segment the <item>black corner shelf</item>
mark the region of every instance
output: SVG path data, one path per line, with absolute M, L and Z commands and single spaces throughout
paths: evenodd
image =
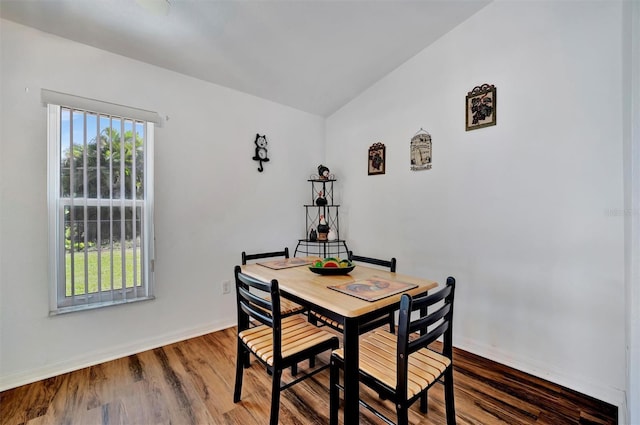
M 299 241 L 294 253 L 294 258 L 299 253 L 306 256 L 313 256 L 330 257 L 330 256 L 347 258 L 348 254 L 348 248 L 345 240 L 340 239 L 339 224 L 339 211 L 340 205 L 334 203 L 334 198 L 333 183 L 337 180 L 333 178 L 327 179 L 312 178 L 307 181 L 311 183 L 311 203 L 303 205 L 305 209 L 305 238 L 297 240 Z M 312 241 L 308 239 L 310 232 L 316 229 L 319 223 L 320 216 L 324 216 L 328 225 L 335 233 L 336 239 L 332 240 L 318 240 Z M 327 204 L 323 205 L 316 205 L 316 199 L 321 195 L 326 199 Z
M 317 256 L 322 258 L 333 257 L 339 257 L 344 259 L 348 258 L 348 248 L 345 240 L 319 241 L 311 241 L 308 239 L 299 239 L 294 253 L 294 257 L 298 256 L 299 253 L 302 256 Z

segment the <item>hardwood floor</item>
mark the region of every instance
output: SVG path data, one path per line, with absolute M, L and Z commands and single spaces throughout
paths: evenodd
M 268 422 L 270 393 L 270 378 L 256 361 L 246 370 L 241 403 L 233 404 L 235 352 L 235 327 L 16 388 L 0 393 L 0 424 L 12 425 L 71 424 L 218 424 L 262 425 Z M 458 424 L 617 424 L 617 411 L 615 407 L 457 349 L 454 356 L 455 372 L 455 399 Z M 280 424 L 328 424 L 328 369 L 283 392 L 281 399 Z M 415 403 L 410 416 L 410 424 L 433 425 L 445 423 L 442 385 L 438 384 L 429 391 L 429 412 L 423 416 Z M 362 397 L 381 406 L 391 418 L 395 418 L 390 402 L 381 402 L 376 395 L 362 389 Z M 360 425 L 382 423 L 362 407 Z M 308 366 L 306 362 L 299 366 L 301 371 Z M 326 357 L 318 359 L 318 363 L 328 361 Z M 285 372 L 284 379 L 291 377 Z

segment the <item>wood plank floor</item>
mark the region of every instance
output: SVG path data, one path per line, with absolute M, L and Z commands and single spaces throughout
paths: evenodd
M 245 374 L 242 401 L 235 405 L 232 400 L 235 359 L 235 327 L 181 342 L 62 375 L 0 393 L 0 423 L 4 425 L 29 424 L 223 424 L 262 425 L 268 422 L 270 393 L 270 378 L 255 360 Z M 617 424 L 617 410 L 614 406 L 598 401 L 457 349 L 454 356 L 455 372 L 455 399 L 458 424 Z M 280 424 L 328 424 L 328 369 L 283 392 L 281 399 Z M 437 384 L 429 393 L 429 412 L 424 416 L 418 411 L 418 402 L 412 407 L 410 424 L 433 425 L 445 423 L 442 385 Z M 363 389 L 362 397 L 379 406 L 394 419 L 392 405 Z M 361 409 L 360 425 L 382 423 L 365 409 Z M 328 358 L 319 358 L 318 363 L 326 362 Z M 307 362 L 300 365 L 301 370 L 307 367 Z

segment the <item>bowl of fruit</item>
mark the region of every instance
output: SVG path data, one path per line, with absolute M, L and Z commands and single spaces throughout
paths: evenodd
M 351 261 L 334 257 L 329 257 L 322 260 L 318 260 L 313 263 L 309 268 L 312 272 L 323 275 L 343 275 L 347 274 L 353 270 L 355 266 Z

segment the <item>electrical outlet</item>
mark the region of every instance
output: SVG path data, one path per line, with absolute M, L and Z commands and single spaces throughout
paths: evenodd
M 227 280 L 226 280 L 222 282 L 222 293 L 225 294 L 229 294 L 231 291 L 231 282 Z

